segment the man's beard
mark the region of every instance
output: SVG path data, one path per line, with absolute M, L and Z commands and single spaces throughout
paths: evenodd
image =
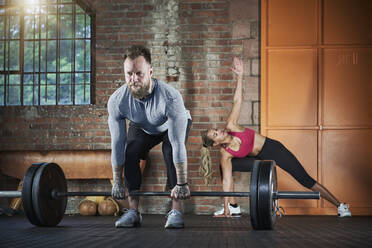
M 130 90 L 132 96 L 137 99 L 141 99 L 145 98 L 148 94 L 150 86 L 150 84 L 146 84 L 141 87 L 135 90 L 133 90 L 131 86 L 129 86 L 129 90 Z

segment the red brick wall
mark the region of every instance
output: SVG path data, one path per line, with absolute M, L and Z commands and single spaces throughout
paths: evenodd
M 89 0 L 88 4 L 96 11 L 96 71 L 95 104 L 80 106 L 5 107 L 0 107 L 0 150 L 82 150 L 110 149 L 110 137 L 107 124 L 107 100 L 114 90 L 124 83 L 122 63 L 124 50 L 133 44 L 142 43 L 151 49 L 154 69 L 154 77 L 168 82 L 182 92 L 186 106 L 190 111 L 193 119 L 193 123 L 187 146 L 190 184 L 192 190 L 222 190 L 219 177 L 217 150 L 211 150 L 215 169 L 215 179 L 211 186 L 205 186 L 199 174 L 200 139 L 199 135 L 200 131 L 210 127 L 222 127 L 231 108 L 235 81 L 230 69 L 233 56 L 243 57 L 246 70 L 244 86 L 245 90 L 245 99 L 240 124 L 259 130 L 259 50 L 258 33 L 259 29 L 258 0 L 233 0 L 229 1 L 209 0 L 166 0 L 153 1 L 113 0 L 109 1 Z M 150 154 L 150 161 L 144 175 L 143 190 L 163 190 L 166 179 L 165 168 L 160 148 L 156 147 Z M 209 213 L 222 201 L 215 198 L 190 199 L 184 206 L 186 212 Z M 164 198 L 144 199 L 142 206 L 143 212 L 165 212 Z M 237 189 L 247 187 L 248 176 L 237 174 Z M 80 189 L 85 182 L 73 180 L 69 186 L 74 189 Z

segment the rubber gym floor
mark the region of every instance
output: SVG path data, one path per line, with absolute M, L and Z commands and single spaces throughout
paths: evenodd
M 372 247 L 372 216 L 355 216 L 351 218 L 339 218 L 335 216 L 285 216 L 278 220 L 274 230 L 268 231 L 254 231 L 251 226 L 249 216 L 245 215 L 239 218 L 215 218 L 208 216 L 184 215 L 185 229 L 167 230 L 163 228 L 166 219 L 164 215 L 143 215 L 142 227 L 127 229 L 114 227 L 114 222 L 118 217 L 104 217 L 65 216 L 57 227 L 36 227 L 30 224 L 24 215 L 11 216 L 0 216 L 0 247 L 69 247 L 87 247 L 91 248 L 96 247 L 102 248 L 119 247 L 156 247 L 163 248 L 170 247 L 174 248 L 187 247 L 230 247 L 270 248 L 291 247 L 299 248 L 306 247 L 335 247 L 339 248 L 346 247 Z

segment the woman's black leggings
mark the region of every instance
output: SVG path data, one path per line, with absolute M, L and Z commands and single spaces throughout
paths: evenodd
M 266 138 L 264 145 L 262 149 L 258 155 L 254 157 L 236 158 L 232 158 L 232 171 L 251 171 L 253 164 L 255 160 L 274 160 L 278 166 L 287 172 L 295 178 L 300 184 L 309 189 L 310 189 L 315 185 L 316 181 L 308 174 L 300 163 L 294 155 L 282 144 L 278 141 L 268 138 Z

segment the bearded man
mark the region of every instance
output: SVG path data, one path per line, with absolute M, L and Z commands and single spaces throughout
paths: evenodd
M 126 199 L 129 195 L 129 210 L 122 215 L 115 223 L 115 227 L 131 227 L 140 226 L 142 217 L 138 210 L 139 198 L 130 196 L 130 192 L 139 190 L 141 185 L 140 159 L 144 159 L 151 148 L 163 141 L 162 150 L 167 170 L 167 185 L 171 189 L 172 207 L 168 214 L 165 228 L 183 228 L 184 224 L 181 212 L 181 200 L 190 198 L 190 191 L 187 182 L 187 165 L 186 142 L 191 123 L 190 113 L 185 108 L 181 94 L 173 87 L 159 80 L 152 78 L 153 70 L 151 63 L 151 54 L 148 48 L 141 45 L 133 45 L 124 58 L 124 70 L 126 83 L 114 92 L 109 99 L 108 104 L 109 117 L 108 121 L 111 137 L 111 160 L 113 172 L 113 179 L 112 196 L 117 199 Z M 126 123 L 127 118 L 130 122 L 127 134 Z M 125 177 L 123 181 L 123 169 Z

